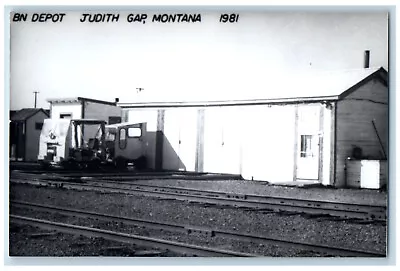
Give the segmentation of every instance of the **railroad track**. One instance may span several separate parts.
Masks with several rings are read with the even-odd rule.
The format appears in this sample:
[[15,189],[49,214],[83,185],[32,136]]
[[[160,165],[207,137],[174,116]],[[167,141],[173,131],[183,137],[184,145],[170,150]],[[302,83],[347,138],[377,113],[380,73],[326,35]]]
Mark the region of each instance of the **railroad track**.
[[122,179],[131,180],[137,178],[138,180],[159,179],[175,179],[198,180],[211,179],[216,180],[239,179],[243,179],[240,175],[234,174],[205,173],[193,172],[181,172],[177,171],[165,172],[152,172],[120,171],[102,171],[100,170],[95,172],[91,171],[86,172],[78,171],[52,170],[48,171],[42,170],[13,170],[13,175],[19,175],[30,176],[34,178],[51,179],[77,180],[83,177],[94,177],[97,179],[114,179],[118,180]]
[[54,230],[69,234],[82,235],[88,237],[102,238],[113,241],[127,243],[133,243],[140,246],[151,247],[155,247],[163,249],[167,249],[183,255],[221,257],[254,257],[259,255],[246,254],[232,251],[222,250],[186,244],[170,241],[160,239],[152,238],[129,234],[87,227],[55,222],[16,215],[10,215],[10,222],[38,227],[49,230]]
[[[310,213],[314,213],[311,209],[328,210],[329,213],[323,213],[326,214],[330,214],[343,212],[345,218],[347,213],[363,213],[367,219],[382,221],[386,219],[386,206],[378,206],[362,204],[355,204],[335,202],[289,198],[285,197],[265,196],[250,194],[238,194],[225,192],[221,192],[197,189],[189,188],[164,186],[141,184],[133,184],[129,182],[119,182],[102,180],[100,181],[95,181],[94,184],[99,183],[126,185],[135,189],[143,189],[148,191],[172,193],[177,194],[182,194],[211,197],[215,198],[239,200],[267,204],[280,208],[283,205],[297,208],[309,209]],[[354,216],[348,215],[349,219]],[[91,183],[89,179],[87,183]],[[278,209],[279,212],[282,209]]]
[[27,183],[36,185],[40,185],[61,187],[69,189],[98,191],[106,193],[121,193],[138,195],[155,197],[165,199],[172,199],[221,206],[226,206],[258,211],[265,211],[284,212],[309,214],[318,216],[322,215],[347,219],[353,219],[365,221],[371,221],[386,222],[386,207],[361,204],[354,204],[324,201],[298,199],[268,196],[250,195],[236,194],[187,188],[160,186],[100,180],[96,181],[87,179],[86,183],[80,183],[57,181],[37,180],[33,181],[27,180],[16,180],[12,179],[11,182],[16,183]]
[[[105,214],[74,209],[19,201],[10,201],[11,207],[17,207],[36,211],[45,212],[56,213],[69,216],[87,218],[109,222],[116,222],[159,230],[166,231],[172,231],[184,234],[200,233],[210,238],[216,238],[233,239],[245,242],[262,243],[270,245],[275,245],[307,251],[321,253],[330,256],[363,257],[386,257],[386,254],[377,252],[367,251],[331,246],[308,243],[254,235],[230,231],[223,231],[216,229],[186,225],[161,222],[127,217],[113,216]],[[222,250],[185,244],[158,239],[112,232],[104,230],[41,220],[13,215],[10,215],[11,220],[18,222],[75,234],[82,234],[92,237],[101,237],[115,241],[124,242],[132,242],[139,245],[148,246],[156,246],[160,248],[164,248],[179,253],[183,253],[201,256],[262,256],[252,254]]]

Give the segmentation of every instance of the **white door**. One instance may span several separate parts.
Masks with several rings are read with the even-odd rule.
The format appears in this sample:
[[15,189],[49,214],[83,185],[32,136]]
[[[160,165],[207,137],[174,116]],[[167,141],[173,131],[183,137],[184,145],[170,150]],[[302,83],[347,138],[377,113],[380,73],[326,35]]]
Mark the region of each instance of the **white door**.
[[197,130],[197,109],[188,109],[169,109],[165,111],[164,124],[164,133],[163,156],[163,169],[174,170],[195,171]]
[[179,138],[179,157],[182,162],[180,170],[191,171],[195,171],[196,155],[197,131],[197,109],[186,108],[182,110],[178,113],[180,117]]
[[298,113],[298,136],[297,140],[298,144],[297,153],[297,179],[319,180],[319,166],[320,146],[319,142],[320,118],[320,110],[319,106],[300,106]]
[[163,152],[163,156],[162,163],[163,169],[170,170],[179,170],[182,164],[181,160],[179,156],[180,152],[180,120],[179,115],[177,115],[173,108],[165,111],[164,124],[164,135]]
[[223,125],[222,108],[205,108],[204,127],[204,150],[203,171],[205,172],[222,173],[222,169],[221,164],[224,164],[223,157]]
[[294,156],[298,154],[294,143],[297,136],[295,128],[295,107],[291,105],[284,106],[249,106],[244,109],[242,123],[246,125],[241,128],[245,132],[243,137],[242,174],[245,179],[252,179],[266,181],[273,183],[293,182],[294,168]]
[[204,141],[204,166],[203,171],[206,172],[222,173],[237,174],[241,174],[241,133],[245,126],[239,119],[240,115],[240,110],[236,108],[231,108],[223,107],[221,108],[208,108],[205,110]]

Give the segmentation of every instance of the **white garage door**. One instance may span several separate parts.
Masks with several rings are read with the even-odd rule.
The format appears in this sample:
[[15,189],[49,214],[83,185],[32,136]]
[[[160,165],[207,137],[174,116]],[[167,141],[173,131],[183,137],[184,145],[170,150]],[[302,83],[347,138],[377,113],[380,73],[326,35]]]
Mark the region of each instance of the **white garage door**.
[[163,156],[163,169],[173,170],[195,171],[196,153],[197,127],[197,109],[188,108],[178,109],[166,109],[164,119],[164,131]]

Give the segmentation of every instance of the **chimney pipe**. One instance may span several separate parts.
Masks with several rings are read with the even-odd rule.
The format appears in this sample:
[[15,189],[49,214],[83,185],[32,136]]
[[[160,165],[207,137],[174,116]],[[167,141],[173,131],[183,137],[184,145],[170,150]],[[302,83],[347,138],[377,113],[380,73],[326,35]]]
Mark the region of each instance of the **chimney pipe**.
[[364,68],[369,68],[370,64],[370,52],[369,50],[365,50],[364,57]]

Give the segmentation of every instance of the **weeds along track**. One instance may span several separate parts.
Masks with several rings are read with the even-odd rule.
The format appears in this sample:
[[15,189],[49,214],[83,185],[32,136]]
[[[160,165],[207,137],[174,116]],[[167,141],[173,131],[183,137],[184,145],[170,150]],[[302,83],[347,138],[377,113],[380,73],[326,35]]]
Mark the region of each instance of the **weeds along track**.
[[120,193],[184,201],[210,205],[226,208],[232,207],[237,208],[242,208],[255,211],[268,211],[306,214],[316,216],[326,216],[334,218],[346,219],[367,222],[373,222],[386,223],[386,207],[360,204],[355,204],[335,202],[312,200],[278,197],[242,194],[236,194],[221,192],[179,187],[138,184],[126,181],[119,181],[99,180],[89,179],[84,181],[74,182],[63,180],[58,181],[54,180],[38,179],[33,180],[26,178],[25,180],[17,179],[11,179],[10,183],[23,183],[41,186],[52,186],[67,189],[71,189],[89,191],[96,191],[104,193]]
[[[169,231],[177,233],[184,236],[199,235],[207,239],[207,244],[213,244],[213,239],[234,240],[245,243],[273,245],[292,249],[296,249],[320,255],[331,256],[360,257],[384,257],[387,255],[376,252],[367,251],[324,245],[315,244],[254,235],[244,233],[214,229],[189,225],[166,223],[162,221],[138,219],[127,217],[113,216],[105,214],[80,210],[40,204],[18,201],[11,201],[10,206],[13,213],[18,213],[18,208],[33,210],[35,212],[43,212],[60,215],[113,223],[119,223],[125,227],[131,226],[154,229],[162,232]],[[197,245],[135,235],[107,230],[99,228],[94,228],[57,222],[12,214],[10,217],[11,221],[15,222],[68,233],[76,234],[80,234],[91,237],[102,237],[114,241],[132,243],[139,245],[161,248],[188,255],[205,256],[264,256],[266,255],[225,250],[216,248],[218,246],[206,247]]]

